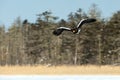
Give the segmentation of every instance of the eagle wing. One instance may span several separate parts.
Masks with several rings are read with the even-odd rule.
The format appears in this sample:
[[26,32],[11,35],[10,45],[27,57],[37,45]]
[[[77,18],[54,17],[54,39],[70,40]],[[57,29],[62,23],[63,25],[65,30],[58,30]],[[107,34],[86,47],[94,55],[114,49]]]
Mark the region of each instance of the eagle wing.
[[57,28],[57,29],[53,31],[53,34],[57,36],[59,35],[64,31],[71,31],[71,29],[66,27],[61,27]]
[[78,23],[77,28],[80,28],[83,24],[88,23],[95,22],[97,20],[93,18],[89,18],[91,19],[83,19]]

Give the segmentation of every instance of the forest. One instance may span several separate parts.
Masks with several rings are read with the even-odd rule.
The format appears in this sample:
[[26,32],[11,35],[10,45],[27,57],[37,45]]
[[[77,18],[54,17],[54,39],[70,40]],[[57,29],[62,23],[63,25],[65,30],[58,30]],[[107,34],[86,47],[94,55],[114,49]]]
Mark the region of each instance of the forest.
[[[74,12],[68,13],[67,19],[61,19],[60,20],[58,16],[53,15],[51,11],[45,11],[36,15],[37,17],[36,22],[34,23],[30,23],[29,21],[25,24],[23,24],[23,22],[20,17],[16,18],[16,20],[11,25],[7,32],[4,25],[0,25],[0,64],[1,66],[10,65],[89,65],[87,64],[94,65],[116,65],[120,64],[120,11],[114,12],[109,19],[103,18],[102,17],[101,12],[98,7],[94,3],[89,9],[88,13],[86,13],[80,8]],[[73,34],[69,32],[63,32],[62,35],[58,36],[53,35],[52,31],[61,26],[75,27],[79,21],[84,18],[84,19],[89,18],[93,18],[97,19],[97,21],[93,23],[83,25],[82,29],[80,34]]]

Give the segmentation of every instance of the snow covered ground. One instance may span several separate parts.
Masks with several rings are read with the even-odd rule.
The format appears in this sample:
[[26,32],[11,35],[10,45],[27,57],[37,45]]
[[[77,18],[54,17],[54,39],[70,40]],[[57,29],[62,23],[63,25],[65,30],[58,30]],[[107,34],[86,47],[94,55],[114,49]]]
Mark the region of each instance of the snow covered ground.
[[120,80],[120,75],[0,75],[0,80]]

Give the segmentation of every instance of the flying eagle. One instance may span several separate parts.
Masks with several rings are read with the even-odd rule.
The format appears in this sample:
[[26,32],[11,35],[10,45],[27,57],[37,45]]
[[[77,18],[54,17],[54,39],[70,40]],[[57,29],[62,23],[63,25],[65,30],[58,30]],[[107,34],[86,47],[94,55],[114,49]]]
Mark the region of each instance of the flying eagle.
[[64,31],[70,31],[74,33],[75,34],[79,34],[81,30],[82,29],[80,29],[83,24],[88,23],[95,22],[97,20],[93,18],[89,18],[91,19],[82,19],[75,28],[70,28],[64,27],[60,27],[53,31],[53,34],[57,36],[58,36]]

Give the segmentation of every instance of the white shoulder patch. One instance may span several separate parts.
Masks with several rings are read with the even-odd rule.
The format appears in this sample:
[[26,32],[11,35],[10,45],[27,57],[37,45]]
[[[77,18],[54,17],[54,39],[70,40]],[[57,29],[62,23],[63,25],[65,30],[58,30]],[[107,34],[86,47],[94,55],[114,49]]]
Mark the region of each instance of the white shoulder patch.
[[57,29],[61,29],[72,30],[70,28],[64,27],[60,27]]
[[87,19],[83,19],[78,23],[77,28],[78,28],[81,23]]

